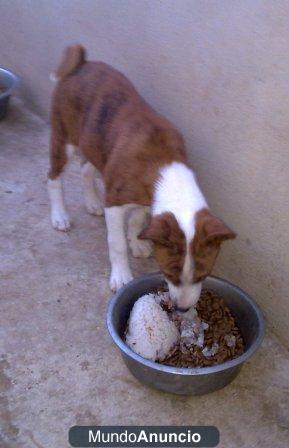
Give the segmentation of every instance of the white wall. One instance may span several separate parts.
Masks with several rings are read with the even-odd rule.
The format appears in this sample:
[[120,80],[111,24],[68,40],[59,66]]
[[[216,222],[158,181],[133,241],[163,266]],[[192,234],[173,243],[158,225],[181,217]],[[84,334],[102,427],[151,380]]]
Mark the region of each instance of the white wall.
[[289,3],[285,0],[244,0],[240,2],[229,0],[177,0],[85,0],[13,0],[0,2],[1,65],[15,69],[23,78],[22,90],[28,104],[47,116],[49,96],[52,88],[48,80],[49,73],[57,64],[64,46],[75,42],[85,44],[91,59],[100,59],[112,64],[126,74],[150,103],[176,123],[185,136],[190,158],[213,210],[226,220],[239,235],[237,241],[227,244],[220,258],[215,272],[235,282],[254,296],[266,313],[269,323],[282,340],[289,345],[288,321],[289,317],[288,269],[289,265],[289,208],[288,199],[289,165]]

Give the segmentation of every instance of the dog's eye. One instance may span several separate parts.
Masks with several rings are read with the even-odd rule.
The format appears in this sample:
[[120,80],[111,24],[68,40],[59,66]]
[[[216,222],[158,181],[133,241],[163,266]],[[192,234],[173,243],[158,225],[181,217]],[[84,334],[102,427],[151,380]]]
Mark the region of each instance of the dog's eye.
[[171,247],[171,246],[170,242],[163,240],[162,241],[158,241],[156,244],[157,247],[161,248],[170,249]]

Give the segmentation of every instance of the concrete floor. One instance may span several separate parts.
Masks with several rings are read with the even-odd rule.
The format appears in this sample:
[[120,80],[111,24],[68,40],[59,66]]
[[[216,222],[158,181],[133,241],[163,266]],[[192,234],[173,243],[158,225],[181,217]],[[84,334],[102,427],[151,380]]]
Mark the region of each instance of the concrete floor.
[[[106,234],[103,218],[89,216],[84,210],[77,163],[71,166],[66,181],[67,203],[74,226],[69,233],[59,233],[52,229],[49,222],[46,177],[48,155],[48,126],[37,117],[29,113],[18,102],[12,108],[8,119],[0,124],[0,145],[1,267],[0,385],[1,399],[0,419],[2,430],[0,441],[1,448],[63,448],[69,446],[67,440],[68,429],[75,424],[134,424],[217,425],[221,435],[220,447],[229,448],[239,447],[284,448],[289,445],[289,360],[288,353],[271,334],[267,335],[262,348],[245,366],[237,379],[225,389],[203,397],[178,397],[148,389],[137,382],[126,369],[106,330],[105,316],[110,294],[108,286],[109,265],[105,238]],[[134,260],[133,264],[136,274],[156,269],[151,260],[144,261]]]

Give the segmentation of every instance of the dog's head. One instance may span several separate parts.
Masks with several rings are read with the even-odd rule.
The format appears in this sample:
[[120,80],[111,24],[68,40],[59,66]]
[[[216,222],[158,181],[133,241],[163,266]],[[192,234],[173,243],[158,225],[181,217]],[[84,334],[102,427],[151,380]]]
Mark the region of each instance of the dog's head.
[[144,229],[139,236],[140,239],[150,239],[154,244],[155,254],[156,260],[168,283],[171,298],[180,310],[186,310],[196,305],[200,295],[202,282],[211,272],[223,241],[234,238],[236,236],[221,220],[216,217],[207,209],[202,209],[196,213],[191,223],[192,229],[191,236],[188,240],[178,223],[173,213],[167,212],[153,216],[147,228]]

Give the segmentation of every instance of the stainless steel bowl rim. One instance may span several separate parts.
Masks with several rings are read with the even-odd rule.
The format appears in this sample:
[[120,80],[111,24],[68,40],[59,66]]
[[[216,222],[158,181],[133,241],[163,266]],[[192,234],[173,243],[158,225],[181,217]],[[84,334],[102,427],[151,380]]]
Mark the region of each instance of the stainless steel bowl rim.
[[[265,323],[261,309],[251,297],[240,288],[226,280],[215,276],[210,276],[207,278],[211,278],[224,284],[225,283],[243,295],[250,304],[256,313],[260,324],[260,330],[258,336],[249,349],[245,351],[242,355],[238,357],[220,364],[209,367],[193,368],[181,368],[164,365],[149,360],[142,357],[129,348],[118,334],[114,327],[111,319],[114,306],[117,302],[119,297],[127,287],[128,285],[133,286],[134,283],[137,284],[140,278],[136,278],[119,290],[112,298],[109,304],[107,315],[107,327],[110,334],[115,343],[123,353],[138,362],[152,369],[173,374],[184,375],[190,376],[195,375],[211,374],[223,371],[232,368],[245,362],[258,348],[262,343],[265,333]],[[156,275],[158,273],[153,273],[142,276],[142,279],[149,278]]]
[[17,86],[19,83],[19,77],[9,70],[8,69],[0,68],[0,80],[1,78],[1,74],[3,74],[7,75],[11,78],[13,82],[11,86],[11,87],[6,90],[1,94],[0,95],[0,99],[1,99],[10,95]]

